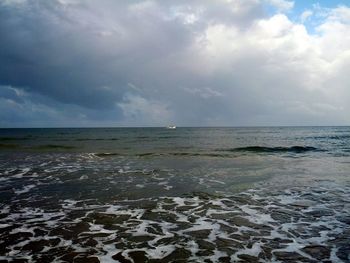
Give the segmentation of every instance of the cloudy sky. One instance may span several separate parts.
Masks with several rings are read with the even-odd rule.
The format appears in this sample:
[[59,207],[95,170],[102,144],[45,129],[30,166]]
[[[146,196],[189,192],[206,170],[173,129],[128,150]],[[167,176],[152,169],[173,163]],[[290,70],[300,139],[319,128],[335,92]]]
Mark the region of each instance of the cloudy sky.
[[79,0],[0,0],[0,127],[155,126],[174,124],[181,126],[240,126],[263,125],[350,125],[350,1],[224,0],[161,0],[157,1]]

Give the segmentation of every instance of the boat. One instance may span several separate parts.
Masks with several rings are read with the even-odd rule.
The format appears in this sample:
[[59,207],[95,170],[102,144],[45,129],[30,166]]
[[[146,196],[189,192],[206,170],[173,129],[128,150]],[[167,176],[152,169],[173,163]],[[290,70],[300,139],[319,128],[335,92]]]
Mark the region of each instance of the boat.
[[170,125],[165,128],[167,129],[176,129],[176,126],[174,125]]

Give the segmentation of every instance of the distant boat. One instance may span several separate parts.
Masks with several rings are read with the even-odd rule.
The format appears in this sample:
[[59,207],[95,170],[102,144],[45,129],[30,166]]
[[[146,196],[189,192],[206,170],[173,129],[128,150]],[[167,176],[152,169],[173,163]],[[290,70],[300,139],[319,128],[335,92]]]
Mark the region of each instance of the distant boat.
[[176,129],[176,126],[174,125],[170,125],[165,128],[167,129]]

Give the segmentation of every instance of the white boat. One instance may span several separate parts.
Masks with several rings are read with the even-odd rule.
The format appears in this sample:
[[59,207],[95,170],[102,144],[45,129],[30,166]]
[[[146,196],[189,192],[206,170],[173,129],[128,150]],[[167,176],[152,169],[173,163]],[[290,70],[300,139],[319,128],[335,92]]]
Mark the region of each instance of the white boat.
[[176,129],[176,126],[174,125],[170,125],[165,128],[167,129]]

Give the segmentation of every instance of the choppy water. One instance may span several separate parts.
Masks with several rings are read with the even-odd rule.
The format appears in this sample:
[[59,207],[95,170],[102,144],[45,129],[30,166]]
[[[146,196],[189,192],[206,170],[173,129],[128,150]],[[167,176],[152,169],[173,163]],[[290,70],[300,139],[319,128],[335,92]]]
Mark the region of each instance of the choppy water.
[[0,260],[18,262],[240,262],[350,262],[350,127],[326,127],[286,128],[181,128],[170,130],[160,128],[84,129],[0,129]]

